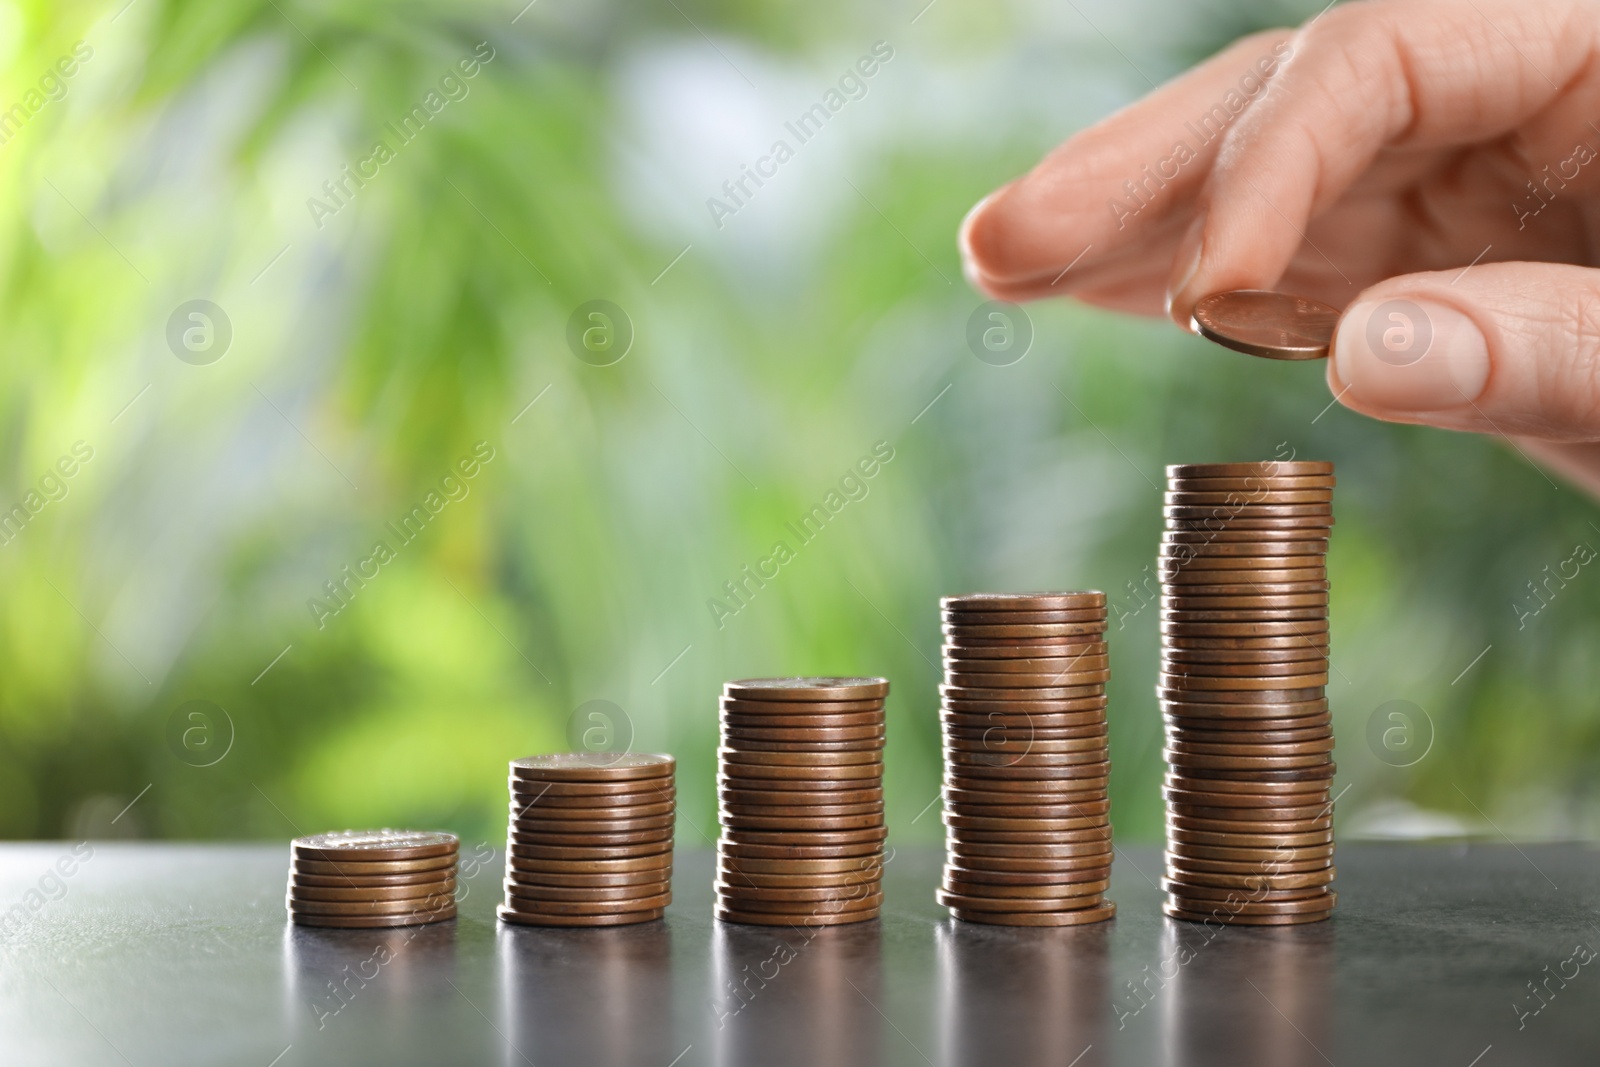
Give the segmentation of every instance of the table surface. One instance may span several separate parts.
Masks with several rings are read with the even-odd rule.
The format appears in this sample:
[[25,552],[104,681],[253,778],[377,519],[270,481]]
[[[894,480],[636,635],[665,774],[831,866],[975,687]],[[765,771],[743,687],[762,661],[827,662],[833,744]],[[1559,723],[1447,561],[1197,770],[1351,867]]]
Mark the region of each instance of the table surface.
[[284,920],[287,846],[126,845],[41,844],[0,846],[0,1064],[269,1065],[382,1063],[685,1066],[693,1064],[1134,1065],[1446,1065],[1594,1064],[1600,1057],[1600,851],[1581,845],[1348,845],[1339,850],[1340,909],[1333,921],[1296,928],[1212,929],[1162,918],[1155,848],[1120,849],[1111,894],[1120,906],[1115,922],[1067,929],[1016,929],[953,923],[931,899],[942,856],[936,848],[897,850],[886,869],[886,905],[881,921],[809,932],[719,924],[711,918],[711,856],[681,852],[667,920],[607,930],[548,930],[497,925],[498,857],[465,879],[459,919],[431,926],[388,931],[300,929]]

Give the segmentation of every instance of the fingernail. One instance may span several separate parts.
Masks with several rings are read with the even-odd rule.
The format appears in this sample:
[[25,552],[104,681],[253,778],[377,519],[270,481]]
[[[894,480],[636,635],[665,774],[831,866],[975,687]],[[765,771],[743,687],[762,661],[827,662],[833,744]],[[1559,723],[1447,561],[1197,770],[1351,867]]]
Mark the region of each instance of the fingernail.
[[1433,411],[1455,407],[1477,399],[1487,384],[1490,366],[1486,340],[1474,321],[1453,307],[1427,300],[1402,298],[1379,301],[1361,301],[1349,308],[1341,320],[1334,343],[1335,372],[1353,398],[1370,407],[1400,412]]
[[1166,293],[1166,313],[1185,329],[1190,329],[1189,314],[1190,308],[1182,304],[1175,305],[1194,278],[1200,266],[1203,250],[1203,238],[1206,216],[1203,212],[1194,219],[1178,246],[1174,258],[1174,271]]

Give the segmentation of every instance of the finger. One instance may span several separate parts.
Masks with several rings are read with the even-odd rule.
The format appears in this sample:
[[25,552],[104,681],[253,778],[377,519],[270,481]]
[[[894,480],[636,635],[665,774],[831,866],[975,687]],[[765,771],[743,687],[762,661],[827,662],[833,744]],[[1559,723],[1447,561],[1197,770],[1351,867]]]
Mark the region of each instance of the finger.
[[[1585,96],[1593,95],[1593,79],[1580,80],[1597,42],[1592,7],[1577,0],[1520,0],[1515,4],[1490,0],[1417,0],[1406,3],[1365,2],[1340,5],[1305,26],[1290,43],[1294,53],[1262,96],[1229,132],[1199,202],[1202,223],[1175,257],[1169,310],[1174,319],[1186,323],[1196,301],[1206,294],[1234,288],[1271,288],[1306,240],[1309,221],[1345,194],[1384,148],[1421,149],[1482,142],[1504,136],[1556,102],[1567,85],[1581,85]],[[1334,258],[1323,254],[1329,272],[1351,277]]]
[[1233,122],[1276,70],[1288,31],[1272,31],[1247,37],[1115,115],[1071,137],[1029,173],[983,199],[964,219],[959,239],[967,276],[977,288],[1048,281],[1088,248],[1087,265],[1164,226],[1171,215],[1191,205],[1222,139],[1219,132]]
[[1336,396],[1350,408],[1378,418],[1474,432],[1569,442],[1600,441],[1600,269],[1543,263],[1484,264],[1465,272],[1442,272],[1396,277],[1365,290],[1339,321],[1329,367],[1329,383]]

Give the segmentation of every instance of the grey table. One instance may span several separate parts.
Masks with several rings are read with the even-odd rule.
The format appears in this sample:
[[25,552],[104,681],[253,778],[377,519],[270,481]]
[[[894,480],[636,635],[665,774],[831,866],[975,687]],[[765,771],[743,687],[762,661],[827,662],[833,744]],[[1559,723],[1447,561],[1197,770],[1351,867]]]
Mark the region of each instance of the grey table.
[[931,898],[941,857],[934,849],[898,851],[886,869],[886,913],[880,922],[803,932],[717,924],[710,918],[710,856],[680,854],[673,905],[664,923],[586,931],[499,927],[492,916],[501,872],[495,859],[467,881],[459,919],[434,926],[392,931],[337,931],[290,927],[283,913],[287,847],[94,844],[0,846],[0,997],[0,1064],[277,1065],[340,1063],[599,1065],[783,1064],[1184,1065],[1421,1065],[1596,1064],[1600,1047],[1600,852],[1581,846],[1345,845],[1339,855],[1340,912],[1332,922],[1299,928],[1210,930],[1160,917],[1155,849],[1122,849],[1112,886],[1121,913],[1113,923],[1051,931],[952,924]]

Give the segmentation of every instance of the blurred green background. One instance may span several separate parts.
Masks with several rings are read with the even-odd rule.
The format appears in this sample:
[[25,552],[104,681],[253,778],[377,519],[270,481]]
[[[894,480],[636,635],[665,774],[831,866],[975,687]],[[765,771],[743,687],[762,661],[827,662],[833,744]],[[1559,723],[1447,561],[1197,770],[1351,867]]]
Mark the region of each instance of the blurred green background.
[[[1347,834],[1502,832],[1520,837],[1594,834],[1600,819],[1600,616],[1590,569],[1535,605],[1527,586],[1600,537],[1596,508],[1493,441],[1373,423],[1330,404],[1321,367],[1248,360],[1154,323],[1062,304],[1032,307],[1032,350],[1014,366],[989,366],[968,349],[965,329],[980,300],[962,281],[953,235],[968,206],[1068,136],[1249,29],[1304,20],[1320,3],[1130,1],[823,4],[482,2],[0,2],[0,176],[1,508],[14,510],[0,552],[0,836],[262,837],[375,824],[448,827],[490,841],[504,834],[506,759],[566,747],[575,708],[598,699],[622,708],[636,748],[678,755],[682,845],[715,835],[716,692],[725,678],[788,673],[880,673],[892,679],[888,781],[894,841],[938,838],[937,597],[958,591],[1103,588],[1114,602],[1112,710],[1115,826],[1129,840],[1160,835],[1154,567],[1164,463],[1298,456],[1340,464],[1332,569],[1341,822]],[[729,214],[707,206],[880,41],[893,53],[845,106]],[[633,336],[625,357],[605,367],[575,357],[567,320],[595,298],[623,308]],[[876,446],[893,457],[809,544],[785,531]],[[782,539],[796,555],[741,607],[723,589]],[[1398,706],[1420,732],[1403,760],[1368,739]],[[367,570],[342,606],[324,590],[348,568]],[[389,528],[421,505],[429,521],[407,544]]]

